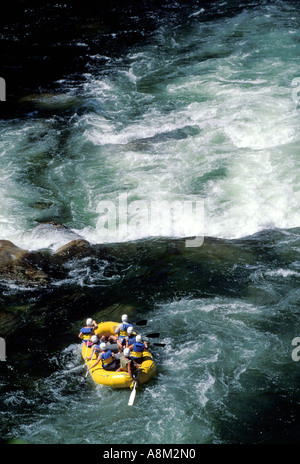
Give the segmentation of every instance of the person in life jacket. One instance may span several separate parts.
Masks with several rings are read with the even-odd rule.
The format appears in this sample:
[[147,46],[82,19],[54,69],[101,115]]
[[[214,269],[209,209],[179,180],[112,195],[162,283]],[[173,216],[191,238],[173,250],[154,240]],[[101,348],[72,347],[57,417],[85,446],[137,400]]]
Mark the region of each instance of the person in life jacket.
[[143,352],[148,349],[148,345],[146,341],[142,344],[142,337],[139,333],[139,335],[136,335],[136,340],[133,344],[128,347],[131,351],[131,359],[138,365],[142,363],[143,359]]
[[83,340],[87,347],[92,345],[91,339],[91,336],[95,334],[95,330],[98,328],[98,324],[93,320],[90,318],[89,317],[86,321],[86,326],[81,328],[79,333],[78,337]]
[[134,332],[134,328],[132,327],[128,327],[127,332],[128,333],[128,337],[126,339],[126,346],[127,348],[132,345],[136,342],[136,334]]
[[83,359],[88,360],[89,360],[93,358],[94,354],[98,357],[99,355],[102,351],[100,347],[101,342],[98,337],[98,335],[93,335],[91,338],[92,345],[91,348],[91,352],[90,356],[87,356]]
[[133,324],[129,323],[127,314],[123,314],[122,317],[122,323],[120,323],[116,328],[114,325],[114,331],[116,335],[112,335],[109,337],[109,341],[113,341],[117,343],[118,351],[122,353],[123,347],[123,346],[126,342],[127,337],[128,339],[128,335],[127,331],[129,327],[133,327]]
[[137,370],[136,367],[135,363],[133,361],[130,356],[130,349],[128,348],[124,348],[123,353],[120,359],[120,366],[116,371],[116,372],[123,371],[128,372],[131,378],[135,380],[136,375],[135,375]]
[[111,350],[107,349],[107,344],[102,342],[100,345],[100,349],[103,351],[98,355],[98,357],[96,361],[93,365],[89,367],[89,370],[93,369],[101,360],[103,369],[108,370],[115,370],[117,366],[117,365],[114,353]]

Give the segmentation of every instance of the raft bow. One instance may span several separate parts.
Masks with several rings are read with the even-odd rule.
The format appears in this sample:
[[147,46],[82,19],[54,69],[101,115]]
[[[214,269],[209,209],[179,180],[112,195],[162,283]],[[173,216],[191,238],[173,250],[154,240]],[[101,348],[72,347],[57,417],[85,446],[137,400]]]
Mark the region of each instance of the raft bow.
[[[123,371],[115,372],[117,371],[110,371],[103,369],[100,361],[96,366],[89,371],[95,383],[113,388],[133,388],[134,383],[128,373]],[[151,354],[148,349],[143,351],[143,361],[138,370],[138,379],[140,385],[147,382],[156,374],[156,367]],[[103,334],[106,338],[111,335],[115,335],[114,328],[120,324],[112,321],[99,323],[95,332],[100,338]],[[83,359],[91,355],[91,348],[84,343],[82,347],[82,355]],[[94,353],[92,360],[85,360],[87,367],[91,366],[91,361],[94,363],[98,357]]]

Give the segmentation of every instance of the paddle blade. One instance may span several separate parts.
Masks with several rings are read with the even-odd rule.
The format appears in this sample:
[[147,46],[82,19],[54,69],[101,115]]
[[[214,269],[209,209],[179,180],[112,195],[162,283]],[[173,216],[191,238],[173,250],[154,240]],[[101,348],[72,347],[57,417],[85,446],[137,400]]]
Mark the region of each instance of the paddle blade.
[[142,326],[148,325],[147,324],[147,320],[140,320],[136,322],[135,325]]
[[158,338],[160,335],[160,333],[150,333],[145,335],[147,336],[145,337],[152,338]]
[[135,382],[129,398],[128,405],[128,406],[132,406],[134,402],[136,394],[136,384]]

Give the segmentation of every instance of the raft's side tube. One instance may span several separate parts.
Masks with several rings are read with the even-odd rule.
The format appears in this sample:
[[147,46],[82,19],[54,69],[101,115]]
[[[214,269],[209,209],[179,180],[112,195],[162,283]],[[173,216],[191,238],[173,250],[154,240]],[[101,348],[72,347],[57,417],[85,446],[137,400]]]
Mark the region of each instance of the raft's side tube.
[[[102,368],[100,363],[91,370],[91,375],[96,383],[109,386],[113,388],[123,388],[130,387],[132,383],[132,380],[127,372],[108,371]],[[156,374],[156,367],[151,354],[149,351],[144,351],[144,359],[139,369],[139,383],[145,383]],[[98,328],[94,331],[100,336],[104,335],[104,336],[108,337],[114,333],[114,328],[119,324],[112,321],[98,323]],[[83,343],[82,352],[83,358],[91,355],[91,347],[86,347]],[[108,343],[108,345],[112,351],[117,351],[117,344],[112,344]],[[88,367],[91,362],[90,360],[85,360]],[[92,361],[94,363],[96,359],[97,359],[95,354]],[[120,355],[116,355],[117,359]]]

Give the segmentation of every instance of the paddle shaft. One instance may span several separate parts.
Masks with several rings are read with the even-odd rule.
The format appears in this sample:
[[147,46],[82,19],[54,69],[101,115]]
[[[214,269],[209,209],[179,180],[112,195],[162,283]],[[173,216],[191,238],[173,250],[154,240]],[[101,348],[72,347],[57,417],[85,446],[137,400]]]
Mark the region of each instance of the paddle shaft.
[[136,388],[139,375],[140,371],[138,368],[137,372],[136,377],[134,380],[134,385],[131,393],[129,398],[128,405],[128,406],[132,406],[134,402],[136,394]]

